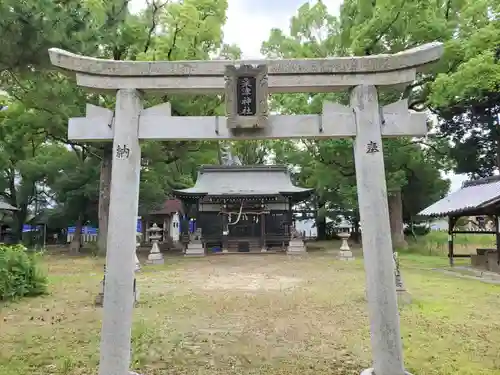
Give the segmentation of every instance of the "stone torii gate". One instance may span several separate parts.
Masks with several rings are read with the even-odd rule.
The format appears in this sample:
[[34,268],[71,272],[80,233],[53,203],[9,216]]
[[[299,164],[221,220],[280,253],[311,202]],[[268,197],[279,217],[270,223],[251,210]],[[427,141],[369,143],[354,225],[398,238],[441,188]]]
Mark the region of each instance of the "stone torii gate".
[[[415,80],[417,71],[428,64],[440,59],[444,49],[440,43],[433,43],[392,55],[299,60],[138,62],[105,60],[81,56],[57,49],[49,49],[52,64],[76,76],[77,85],[117,95],[115,112],[88,104],[86,117],[69,119],[68,138],[77,141],[113,141],[113,154],[105,295],[99,375],[125,375],[129,372],[133,305],[132,291],[134,276],[135,233],[138,204],[141,151],[139,141],[144,140],[204,140],[314,138],[355,138],[354,151],[359,205],[363,237],[363,248],[372,343],[373,367],[362,374],[391,375],[405,375],[394,274],[382,142],[382,137],[421,136],[427,133],[426,114],[408,112],[406,99],[379,108],[377,88],[392,86],[403,89]],[[260,113],[254,125],[258,131],[235,132],[233,118],[219,117],[172,117],[169,102],[143,110],[140,93],[147,91],[194,94],[231,92],[228,99],[236,92],[226,89],[228,71],[236,72],[238,66],[259,70],[261,83],[270,93],[301,92],[328,92],[351,89],[350,106],[344,106],[334,103],[324,103],[322,115],[268,116],[267,112]],[[263,91],[256,101],[262,105],[267,99],[267,92]]]

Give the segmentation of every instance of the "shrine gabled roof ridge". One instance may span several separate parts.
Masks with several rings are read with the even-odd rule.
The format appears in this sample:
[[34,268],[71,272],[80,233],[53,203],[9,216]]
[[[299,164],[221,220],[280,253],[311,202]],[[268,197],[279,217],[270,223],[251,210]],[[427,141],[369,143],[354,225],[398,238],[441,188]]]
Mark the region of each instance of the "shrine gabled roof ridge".
[[201,196],[205,195],[216,196],[261,196],[297,194],[306,194],[310,193],[315,189],[297,187],[292,182],[286,166],[278,165],[258,165],[236,166],[207,166],[200,167],[197,180],[193,187],[185,189],[174,190],[174,193],[181,196]]
[[202,165],[199,171],[200,173],[209,172],[249,172],[256,171],[254,172],[265,171],[288,172],[288,168],[284,165]]

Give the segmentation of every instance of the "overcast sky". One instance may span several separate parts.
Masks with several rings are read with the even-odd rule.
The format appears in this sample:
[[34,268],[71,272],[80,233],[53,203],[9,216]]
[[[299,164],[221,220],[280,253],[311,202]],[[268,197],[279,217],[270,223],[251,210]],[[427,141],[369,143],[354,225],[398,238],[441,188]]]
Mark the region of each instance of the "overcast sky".
[[[229,6],[227,14],[227,22],[224,29],[224,42],[231,44],[237,44],[241,49],[243,53],[243,57],[248,59],[261,57],[260,50],[262,42],[268,39],[271,28],[279,28],[288,32],[289,21],[295,14],[300,5],[304,4],[306,0],[228,0]],[[460,188],[462,183],[466,178],[463,176],[453,174],[445,176],[452,180],[451,192]],[[328,7],[330,12],[335,14],[338,13],[342,0],[322,0]],[[145,0],[131,0],[131,11],[139,11],[145,4]],[[310,0],[312,4],[316,0]]]
[[[260,57],[260,48],[263,41],[268,39],[271,28],[280,28],[288,31],[289,20],[296,12],[299,6],[305,3],[306,0],[228,0],[229,6],[227,14],[227,22],[224,29],[225,42],[231,44],[236,44],[243,50],[243,58],[256,58]],[[332,13],[337,13],[342,0],[324,0],[324,2]],[[138,10],[145,5],[145,0],[131,0],[131,10],[134,11]]]

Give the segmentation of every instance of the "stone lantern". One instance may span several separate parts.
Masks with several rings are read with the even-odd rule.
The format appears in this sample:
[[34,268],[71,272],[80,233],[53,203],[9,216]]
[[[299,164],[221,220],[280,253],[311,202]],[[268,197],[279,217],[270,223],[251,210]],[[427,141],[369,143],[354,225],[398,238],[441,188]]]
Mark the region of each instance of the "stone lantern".
[[163,255],[160,251],[158,244],[159,241],[162,237],[163,228],[158,227],[155,222],[149,230],[148,228],[149,238],[152,242],[152,247],[150,253],[148,257],[147,263],[152,264],[164,264],[164,260]]
[[341,232],[337,234],[340,239],[341,239],[342,243],[340,247],[339,259],[342,260],[354,260],[354,257],[348,243],[348,239],[350,238],[350,233],[348,232]]

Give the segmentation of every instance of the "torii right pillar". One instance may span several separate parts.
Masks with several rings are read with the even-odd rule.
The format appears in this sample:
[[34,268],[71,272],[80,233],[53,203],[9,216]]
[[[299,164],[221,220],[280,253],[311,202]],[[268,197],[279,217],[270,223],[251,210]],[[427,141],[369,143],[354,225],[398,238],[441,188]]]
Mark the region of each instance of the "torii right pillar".
[[362,240],[370,321],[370,326],[373,356],[373,368],[364,371],[361,375],[398,375],[405,374],[402,344],[400,332],[398,307],[393,264],[392,243],[390,227],[381,129],[383,127],[376,86],[362,85],[354,88],[351,93],[350,105],[354,113],[354,118],[356,125],[356,134],[354,149],[358,199],[362,231]]

